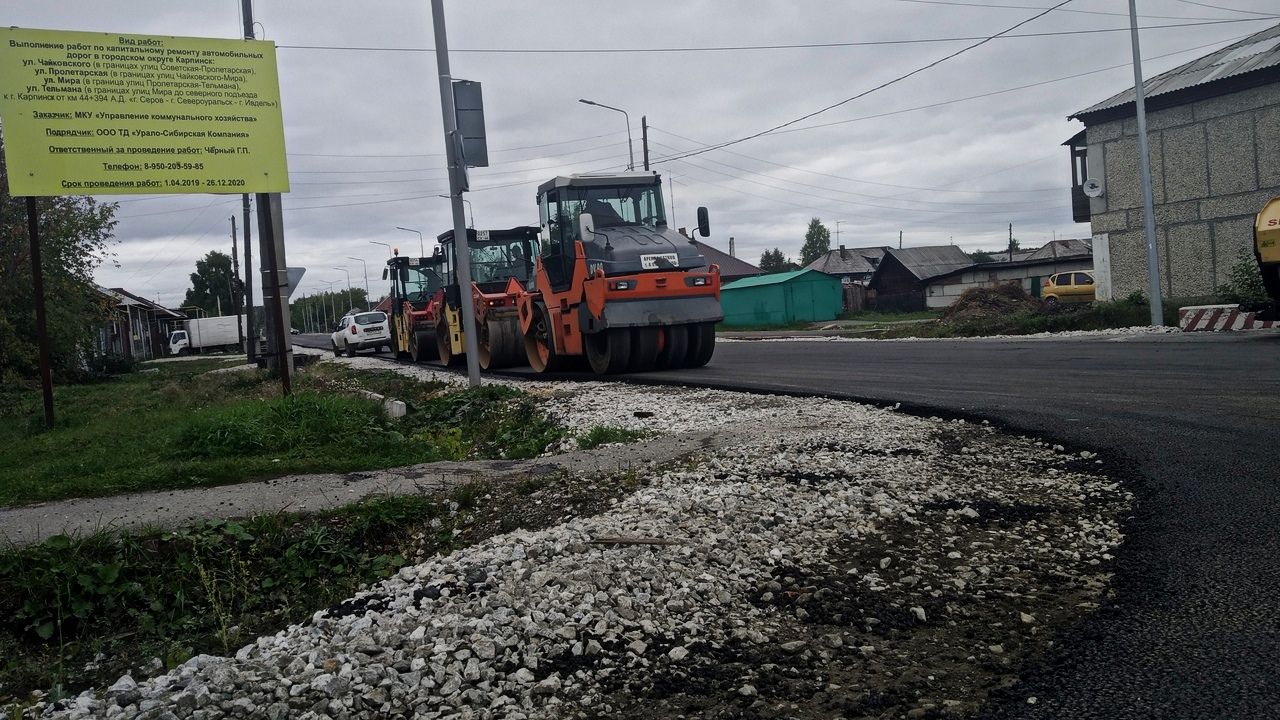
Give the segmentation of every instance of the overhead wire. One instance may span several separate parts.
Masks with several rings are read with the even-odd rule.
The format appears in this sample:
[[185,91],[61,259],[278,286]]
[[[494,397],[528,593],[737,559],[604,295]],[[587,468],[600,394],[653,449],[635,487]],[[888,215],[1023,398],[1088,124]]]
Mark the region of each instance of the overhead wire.
[[1174,0],[1179,3],[1207,8],[1260,16],[1267,18],[1273,18],[1277,16],[1274,14],[1236,8],[1191,0]]
[[[862,193],[806,183],[763,173],[759,171],[741,167],[704,157],[700,160],[727,168],[777,181],[828,192],[877,200],[885,200],[916,204],[947,206],[984,206],[1004,208],[1025,205],[1043,206],[1043,202],[1032,200],[1011,200],[1000,202],[946,201],[930,201]],[[651,141],[651,143],[677,152],[680,150],[664,143]],[[913,208],[903,207],[894,209],[909,210]],[[1057,192],[1061,192],[1063,188],[1053,188]],[[873,207],[889,207],[877,205],[868,204]],[[787,168],[789,169],[800,170],[799,168]]]
[[[445,157],[445,153],[423,154],[344,154],[322,153],[286,153],[290,156],[303,157],[330,157],[353,158],[412,158]],[[581,137],[568,140],[509,148],[489,149],[490,154],[511,152],[532,149],[536,149],[580,142],[623,134],[623,130],[613,132]]]
[[[928,109],[976,99],[980,99],[1069,80],[1119,69],[1132,67],[1131,61],[1110,66],[989,92],[881,113],[781,130],[771,134],[780,135],[880,118],[924,109]],[[1144,62],[1161,59],[1221,44],[1234,42],[1250,36],[1242,35],[1160,55],[1144,58]]]
[[[830,207],[823,207],[795,202],[772,195],[763,195],[732,186],[722,181],[710,180],[687,174],[689,169],[699,170],[697,165],[686,160],[675,161],[686,168],[682,177],[691,178],[698,182],[713,185],[738,194],[761,199],[774,203],[795,207],[813,212],[837,215],[844,213],[835,211]],[[942,221],[945,216],[922,218],[917,221],[917,226],[932,226],[991,227],[991,221],[967,220]],[[863,216],[876,221],[891,222],[897,220],[901,220],[901,216],[889,217],[864,212]],[[1000,216],[1003,224],[1007,219],[1020,217],[1029,211],[1021,211]]]
[[[290,175],[301,174],[369,174],[408,172],[441,171],[448,169],[443,166],[421,168],[382,169],[370,170],[290,170]],[[602,149],[627,145],[627,141],[605,144],[562,153],[542,155],[524,159],[508,161],[504,164],[515,164],[568,156]]]
[[[983,36],[955,36],[949,37],[887,40],[804,43],[633,48],[450,48],[451,53],[501,54],[636,54],[659,53],[700,53],[885,46],[971,41],[987,39]],[[296,50],[431,53],[435,48],[423,47],[396,47],[280,44],[277,49]],[[1130,27],[1117,28],[1100,28],[1030,33],[1009,33],[1000,35],[999,39],[1028,38],[1130,32]],[[1152,30],[1207,26],[1259,21],[1280,16],[1237,18],[1141,26],[1138,30]]]
[[854,95],[764,130],[708,147],[682,154],[677,157],[661,158],[651,163],[690,157],[716,149],[748,141],[800,122],[862,98],[940,65],[952,59],[982,46],[1001,36],[1038,19],[1071,2],[1073,0],[1062,0],[1057,4],[996,33],[893,78]]
[[[945,215],[1006,215],[1017,210],[1006,208],[998,210],[967,210],[920,208],[907,208],[829,197],[738,176],[711,168],[691,163],[685,158],[685,164],[701,170],[736,180],[767,188],[809,197],[833,203],[852,206],[913,213],[927,213]],[[1041,203],[1029,203],[1041,208],[1054,207]]]
[[[1016,190],[952,190],[944,188],[913,186],[872,181],[802,168],[773,161],[720,147],[721,152],[781,168],[839,180],[907,190],[975,194],[1017,194],[1061,192],[1060,187],[1028,188]],[[820,128],[936,107],[1044,85],[1131,66],[1127,63],[1108,67],[967,97],[948,100],[872,115],[780,131],[773,134],[782,134]],[[648,129],[669,135],[702,147],[709,147],[706,143],[650,123]],[[1202,49],[1210,46],[1236,41],[1238,37],[1146,58],[1153,60]],[[867,195],[874,198],[890,199],[895,196]],[[742,168],[735,168],[749,172],[756,172]]]
[[[894,2],[956,7],[967,7],[989,9],[1031,10],[1042,10],[1045,6],[1023,5],[1011,5],[953,0],[894,0]],[[1129,12],[1071,9],[1063,9],[1059,12],[1067,13],[1104,16],[1129,17]],[[1138,18],[1149,19],[1198,20],[1217,20],[1222,18],[1208,18],[1144,14],[1138,14]]]

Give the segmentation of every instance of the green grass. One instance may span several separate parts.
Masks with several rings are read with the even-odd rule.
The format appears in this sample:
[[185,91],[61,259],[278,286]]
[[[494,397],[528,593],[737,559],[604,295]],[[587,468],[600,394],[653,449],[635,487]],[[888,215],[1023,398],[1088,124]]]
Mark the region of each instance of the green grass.
[[717,324],[715,328],[717,332],[739,332],[762,331],[793,330],[799,330],[808,329],[812,323],[805,321],[796,321],[796,322],[776,324],[744,325],[728,325],[722,322]]
[[880,323],[887,323],[907,321],[938,319],[942,313],[935,310],[897,313],[893,312],[883,312],[868,310],[857,310],[843,313],[839,316],[839,320],[853,320]]
[[[240,522],[212,521],[174,532],[152,531],[123,536],[103,533],[82,538],[54,537],[37,546],[0,552],[0,704],[23,701],[34,689],[76,690],[90,683],[102,685],[158,656],[170,668],[199,653],[228,654],[259,634],[272,632],[346,598],[369,583],[389,576],[416,555],[450,550],[455,542],[452,531],[465,517],[450,511],[452,496],[384,498],[313,516],[286,514],[264,515]],[[105,659],[86,667],[100,653]]]
[[588,450],[607,444],[622,443],[628,443],[646,437],[647,433],[643,431],[609,426],[594,426],[578,440],[579,449]]
[[[210,486],[293,473],[350,471],[400,466],[442,459],[533,457],[562,435],[564,430],[544,415],[532,398],[512,388],[487,386],[476,391],[444,392],[440,385],[322,365],[299,372],[293,398],[280,398],[277,384],[258,371],[208,375],[202,373],[237,361],[205,360],[152,364],[144,370],[97,384],[55,388],[56,426],[50,431],[41,426],[38,392],[11,392],[0,395],[0,466],[0,506],[148,490]],[[411,412],[398,422],[384,418],[378,405],[345,392],[360,386],[404,399]]]

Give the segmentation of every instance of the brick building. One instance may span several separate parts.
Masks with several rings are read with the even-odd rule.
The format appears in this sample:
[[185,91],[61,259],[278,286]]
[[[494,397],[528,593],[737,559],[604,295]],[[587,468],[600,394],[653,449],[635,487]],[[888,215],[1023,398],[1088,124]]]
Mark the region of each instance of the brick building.
[[[1230,267],[1251,248],[1254,216],[1270,198],[1280,195],[1280,28],[1279,24],[1144,82],[1155,210],[1159,267],[1165,296],[1188,297],[1207,295],[1226,280]],[[1120,297],[1146,288],[1146,253],[1136,126],[1135,96],[1132,88],[1072,115],[1087,127],[1064,144],[1071,148],[1073,213],[1076,222],[1091,222],[1099,297]],[[1089,177],[1102,183],[1102,196],[1086,198],[1082,186]]]

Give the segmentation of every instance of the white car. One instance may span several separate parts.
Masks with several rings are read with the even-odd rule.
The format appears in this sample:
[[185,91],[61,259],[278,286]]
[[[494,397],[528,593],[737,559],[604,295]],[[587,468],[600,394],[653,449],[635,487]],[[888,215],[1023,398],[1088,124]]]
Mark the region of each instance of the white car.
[[338,328],[331,336],[332,349],[335,355],[340,355],[345,351],[348,357],[354,357],[357,350],[374,349],[390,349],[391,345],[390,323],[386,313],[379,311],[354,313],[344,316]]

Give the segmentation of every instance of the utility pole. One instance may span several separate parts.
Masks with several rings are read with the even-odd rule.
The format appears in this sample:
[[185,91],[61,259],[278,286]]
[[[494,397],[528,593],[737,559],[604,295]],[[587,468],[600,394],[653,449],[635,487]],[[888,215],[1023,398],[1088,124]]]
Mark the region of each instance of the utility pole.
[[1147,249],[1147,263],[1150,306],[1150,318],[1152,326],[1163,326],[1163,310],[1155,231],[1154,205],[1148,143],[1145,104],[1145,91],[1142,70],[1135,0],[1129,0],[1130,25],[1135,85],[1135,103],[1144,213],[1144,227]]
[[[256,199],[259,229],[259,240],[262,256],[260,270],[269,349],[274,357],[273,363],[279,371],[283,395],[290,395],[293,364],[291,342],[286,326],[290,321],[285,290],[288,286],[283,237],[282,205],[279,193],[256,193]],[[254,39],[252,0],[241,0],[245,39]]]
[[671,227],[675,225],[675,211],[674,188],[675,180],[673,175],[668,175],[668,180],[670,200],[670,210],[668,214],[668,226]]
[[[242,194],[243,233],[245,268],[244,286],[245,290],[246,320],[245,325],[247,361],[256,364],[258,347],[253,300],[253,268],[250,198],[249,194]],[[251,0],[242,0],[243,31],[245,39],[253,39],[252,4]]]
[[[472,280],[462,195],[466,188],[466,162],[462,154],[462,143],[457,131],[452,81],[450,72],[443,0],[431,0],[435,47],[446,151],[449,169],[449,182],[459,288],[470,288]],[[460,297],[464,335],[464,345],[470,387],[479,387],[481,382],[474,310],[471,292],[461,292]]]
[[241,306],[238,293],[235,286],[239,280],[239,270],[237,244],[237,235],[236,218],[233,214],[230,218],[231,224],[231,243],[233,266],[233,272],[231,280],[233,310],[237,320],[237,332],[238,342],[243,349],[244,346],[244,329],[241,323]]
[[642,127],[642,144],[643,166],[645,171],[650,171],[648,133],[647,116],[642,115],[641,121]]
[[[50,345],[47,324],[42,262],[39,243],[39,210],[36,197],[28,196],[25,201],[26,205],[28,228],[29,252],[32,269],[32,276],[38,351],[45,425],[49,430],[54,427],[54,404],[51,365]],[[130,321],[130,336],[132,333],[132,325]],[[133,349],[130,342],[131,355]]]
[[1007,249],[1009,262],[1013,262],[1014,242],[1012,232],[1012,225],[1010,222],[1008,228],[1008,245]]
[[903,231],[900,230],[899,235],[899,240],[898,249],[902,250],[903,246]]
[[253,299],[251,232],[249,195],[245,194],[242,198],[242,206],[244,223],[243,234],[243,242],[245,261],[244,281],[246,314],[245,327],[246,343],[245,343],[247,359],[250,363],[256,363],[257,355],[257,336],[255,322]]

